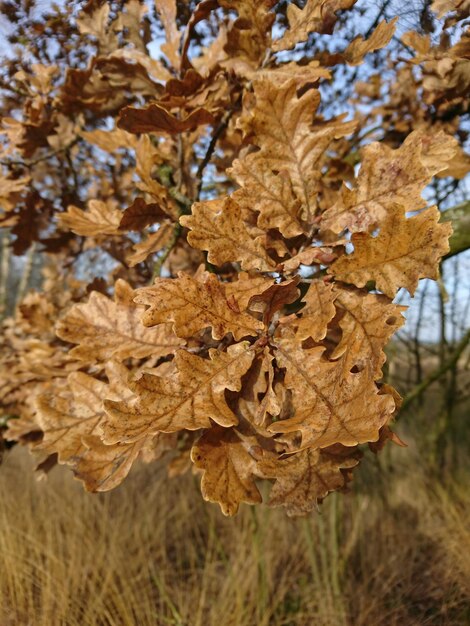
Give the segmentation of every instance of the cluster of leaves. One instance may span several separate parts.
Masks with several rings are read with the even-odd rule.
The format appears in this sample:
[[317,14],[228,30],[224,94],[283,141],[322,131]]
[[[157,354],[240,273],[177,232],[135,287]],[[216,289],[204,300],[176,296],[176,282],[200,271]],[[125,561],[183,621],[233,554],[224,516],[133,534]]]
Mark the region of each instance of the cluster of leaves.
[[[28,293],[13,316],[2,323],[0,374],[3,414],[19,417],[9,421],[5,437],[29,445],[45,471],[57,462],[69,465],[90,491],[105,491],[120,484],[137,458],[149,461],[166,456],[170,476],[189,469],[200,472],[203,497],[219,503],[224,514],[233,515],[241,502],[261,503],[257,480],[272,481],[269,504],[284,506],[290,516],[311,511],[329,492],[345,488],[366,444],[376,452],[389,440],[401,443],[389,427],[400,406],[399,394],[381,381],[385,346],[403,322],[404,307],[392,302],[399,288],[406,288],[412,296],[421,277],[437,278],[439,261],[448,251],[449,224],[439,224],[439,211],[421,196],[434,175],[461,177],[470,169],[458,140],[455,116],[468,104],[468,34],[452,46],[445,37],[435,46],[429,36],[407,33],[402,40],[417,53],[403,65],[394,99],[408,99],[409,116],[394,119],[403,102],[355,108],[355,116],[324,119],[317,84],[328,80],[339,66],[359,66],[367,54],[386,47],[395,33],[395,20],[379,22],[367,38],[355,37],[340,53],[293,55],[313,36],[333,35],[337,20],[354,6],[354,0],[307,0],[303,6],[266,0],[203,0],[198,3],[158,0],[152,13],[138,0],[116,3],[90,0],[78,11],[72,4],[38,20],[24,19],[13,4],[4,3],[21,42],[27,37],[30,55],[6,64],[2,81],[4,101],[0,224],[14,234],[13,250],[21,255],[36,241],[49,258],[41,293]],[[468,15],[468,3],[435,1],[431,7],[451,26]],[[385,140],[368,144],[358,157],[359,134],[373,118],[380,118]],[[379,97],[380,77],[358,86],[355,104]],[[149,55],[149,43],[162,40],[158,54]],[[82,278],[90,270],[96,274],[90,283]]]

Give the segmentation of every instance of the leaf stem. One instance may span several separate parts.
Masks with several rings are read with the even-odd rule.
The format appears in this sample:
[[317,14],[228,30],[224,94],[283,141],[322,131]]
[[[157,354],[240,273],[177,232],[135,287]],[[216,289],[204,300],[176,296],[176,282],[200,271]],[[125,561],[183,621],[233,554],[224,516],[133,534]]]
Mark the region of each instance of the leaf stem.
[[160,276],[162,268],[169,255],[176,244],[182,231],[182,227],[180,223],[176,222],[174,226],[173,232],[170,240],[164,252],[158,259],[154,266],[151,279],[151,285],[157,276]]
[[224,114],[221,121],[215,130],[212,137],[205,154],[199,166],[196,174],[196,178],[198,181],[196,196],[196,201],[199,200],[200,194],[202,189],[204,172],[211,159],[216,147],[217,142],[223,132],[227,127],[230,120],[234,112],[233,107]]

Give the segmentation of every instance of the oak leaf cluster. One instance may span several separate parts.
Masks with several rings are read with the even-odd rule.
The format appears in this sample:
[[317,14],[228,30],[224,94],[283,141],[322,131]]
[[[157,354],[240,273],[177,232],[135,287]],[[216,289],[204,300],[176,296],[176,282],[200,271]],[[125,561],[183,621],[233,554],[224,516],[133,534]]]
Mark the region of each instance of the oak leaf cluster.
[[[447,108],[469,106],[462,80],[469,81],[468,32],[454,45],[412,32],[402,36],[413,56],[399,67],[389,101],[335,116],[324,113],[319,87],[341,66],[358,67],[368,55],[386,48],[396,31],[396,20],[379,22],[367,38],[357,36],[343,48],[300,59],[293,53],[317,36],[331,41],[355,0],[312,0],[278,9],[272,0],[207,0],[197,3],[157,0],[153,14],[138,0],[117,3],[89,0],[78,14],[70,3],[64,16],[47,16],[36,28],[57,32],[62,57],[48,66],[43,49],[31,47],[36,61],[10,73],[16,92],[4,97],[7,114],[2,118],[2,172],[0,226],[11,229],[15,252],[22,254],[34,245],[42,250],[44,265],[41,291],[28,293],[2,326],[0,370],[1,410],[11,416],[4,438],[29,445],[44,472],[57,462],[68,465],[90,491],[105,491],[120,485],[136,461],[167,461],[170,476],[189,469],[201,475],[202,497],[219,504],[224,514],[235,515],[241,503],[260,504],[265,483],[273,484],[266,501],[293,516],[310,512],[332,491],[345,490],[368,445],[376,452],[388,441],[401,443],[390,427],[401,405],[398,393],[382,381],[386,345],[404,322],[404,307],[393,301],[400,288],[413,295],[421,278],[438,278],[439,262],[449,249],[450,224],[439,222],[439,211],[422,196],[435,175],[462,178],[469,168]],[[467,5],[436,0],[431,7],[446,27],[468,15]],[[380,119],[384,139],[365,143],[358,157],[358,140],[374,119]],[[373,99],[382,79],[374,76],[366,86],[359,83],[352,104]],[[152,27],[164,41],[157,54],[149,54]],[[423,108],[412,99],[422,90]],[[411,113],[395,120],[404,107]]]

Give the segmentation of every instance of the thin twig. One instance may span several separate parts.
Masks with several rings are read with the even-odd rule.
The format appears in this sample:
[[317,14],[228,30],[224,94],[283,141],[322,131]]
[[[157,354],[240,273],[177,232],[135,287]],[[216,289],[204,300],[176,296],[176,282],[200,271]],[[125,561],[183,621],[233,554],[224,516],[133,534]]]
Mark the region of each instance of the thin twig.
[[157,276],[160,276],[162,268],[170,253],[175,246],[178,240],[182,230],[182,226],[178,221],[174,225],[172,236],[164,252],[157,260],[154,266],[151,279],[151,284],[153,284],[154,280]]
[[78,143],[79,139],[77,136],[72,142],[67,145],[56,150],[51,151],[41,156],[34,159],[22,160],[0,160],[0,165],[8,166],[20,166],[29,168],[41,162],[49,159],[63,152],[66,152],[76,144]]
[[215,150],[217,142],[223,132],[227,127],[230,120],[235,110],[232,108],[225,113],[221,121],[215,130],[212,137],[203,159],[200,164],[197,171],[196,176],[198,183],[196,196],[196,200],[199,200],[203,182],[203,177],[205,169],[209,163]]

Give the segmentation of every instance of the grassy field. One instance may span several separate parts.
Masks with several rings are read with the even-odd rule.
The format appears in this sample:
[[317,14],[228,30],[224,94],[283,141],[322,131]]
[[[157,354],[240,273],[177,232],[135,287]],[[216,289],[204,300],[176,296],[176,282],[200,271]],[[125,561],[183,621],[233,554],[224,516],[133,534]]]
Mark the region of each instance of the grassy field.
[[290,520],[278,509],[243,507],[236,519],[224,519],[215,505],[203,503],[197,489],[198,478],[190,475],[168,481],[156,465],[139,467],[121,487],[111,494],[87,495],[63,467],[54,470],[47,481],[35,482],[27,452],[17,448],[8,454],[0,471],[0,626],[158,626],[168,624],[184,626],[424,626],[428,625],[463,626],[470,623],[470,496],[467,476],[440,482],[426,468],[416,449],[412,446],[385,452],[379,462],[372,454],[363,465],[349,494],[329,497],[319,511],[309,518]]

